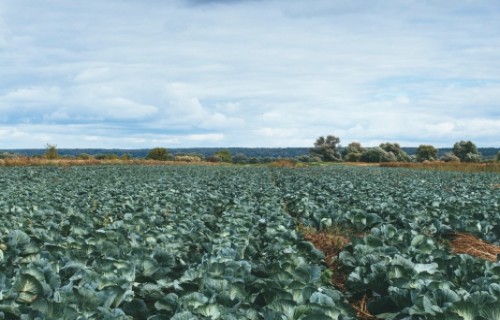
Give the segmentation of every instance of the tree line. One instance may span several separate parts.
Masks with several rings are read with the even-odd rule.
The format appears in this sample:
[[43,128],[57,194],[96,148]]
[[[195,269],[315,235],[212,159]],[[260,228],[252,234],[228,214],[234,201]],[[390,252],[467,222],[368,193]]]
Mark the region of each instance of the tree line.
[[[419,162],[440,160],[446,162],[460,162],[475,163],[484,161],[476,145],[470,141],[458,141],[453,146],[452,151],[438,157],[438,149],[432,145],[424,144],[417,147],[415,156],[408,155],[401,147],[398,143],[383,143],[376,147],[364,147],[358,142],[352,142],[344,148],[340,148],[340,138],[332,135],[325,136],[320,136],[315,142],[309,153],[316,161],[333,162],[366,162],[370,163],[391,162],[410,162],[414,161]],[[496,160],[500,162],[500,151],[496,155]]]
[[[386,142],[374,147],[364,147],[358,142],[351,142],[345,147],[340,146],[340,138],[332,135],[318,137],[311,148],[226,148],[222,149],[212,148],[168,149],[164,147],[158,147],[150,149],[131,150],[109,149],[64,149],[60,152],[56,145],[47,144],[44,152],[40,154],[40,149],[33,149],[19,150],[23,152],[32,152],[28,157],[50,159],[105,160],[117,160],[148,159],[162,161],[201,162],[199,161],[234,163],[239,164],[252,164],[272,162],[281,159],[287,159],[299,162],[370,162],[374,163],[389,162],[422,162],[429,161],[462,162],[475,163],[495,158],[500,162],[500,150],[493,148],[480,149],[487,155],[484,159],[475,144],[470,141],[457,141],[452,148],[446,148],[439,150],[431,145],[423,144],[415,148],[403,148],[397,143]],[[23,157],[22,153],[0,152],[0,159]]]

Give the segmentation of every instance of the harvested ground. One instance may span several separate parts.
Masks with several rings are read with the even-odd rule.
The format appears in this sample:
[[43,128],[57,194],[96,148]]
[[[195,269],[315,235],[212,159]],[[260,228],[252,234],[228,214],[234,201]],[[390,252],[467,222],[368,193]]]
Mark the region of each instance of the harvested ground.
[[500,247],[493,244],[488,243],[470,234],[462,233],[457,233],[453,235],[453,239],[451,242],[452,252],[459,254],[466,254],[493,262],[497,262],[497,257],[500,253]]

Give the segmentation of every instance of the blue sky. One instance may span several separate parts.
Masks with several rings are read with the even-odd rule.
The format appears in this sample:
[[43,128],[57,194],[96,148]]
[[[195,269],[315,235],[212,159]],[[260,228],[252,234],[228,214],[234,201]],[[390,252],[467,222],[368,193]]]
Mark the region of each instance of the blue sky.
[[393,0],[389,1],[325,0],[172,0],[168,1],[150,0],[2,0],[0,4],[0,148],[42,148],[48,143],[64,148],[144,148],[157,146],[174,147],[272,147],[311,146],[318,136],[332,134],[339,136],[343,145],[356,140],[369,147],[384,142],[398,142],[406,147],[424,144],[447,147],[460,140],[471,140],[481,147],[500,147],[500,2],[476,0]]

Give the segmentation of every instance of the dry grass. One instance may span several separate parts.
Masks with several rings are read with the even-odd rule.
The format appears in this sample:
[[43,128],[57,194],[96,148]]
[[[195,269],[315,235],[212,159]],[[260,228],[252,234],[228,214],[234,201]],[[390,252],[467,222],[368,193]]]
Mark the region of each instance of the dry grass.
[[223,163],[201,162],[179,161],[161,161],[137,159],[132,160],[110,159],[103,160],[91,159],[81,160],[83,159],[54,159],[52,160],[40,158],[20,157],[16,157],[16,158],[0,159],[0,166],[71,166],[94,165],[207,165],[211,166],[222,165],[228,165]]
[[384,167],[408,168],[415,169],[447,171],[472,172],[485,172],[500,173],[500,162],[476,163],[445,162],[441,161],[434,161],[432,162],[414,163],[396,162],[380,163],[379,166]]
[[269,163],[268,165],[269,167],[284,168],[294,168],[298,166],[298,163],[295,161],[287,159],[281,159]]
[[379,163],[375,163],[357,162],[346,162],[342,164],[345,164],[351,166],[369,167],[375,167],[380,165]]
[[[347,235],[350,232],[347,232],[341,228],[332,228],[318,232],[314,229],[309,227],[299,226],[298,230],[304,234],[304,238],[312,243],[316,248],[324,253],[325,257],[325,263],[332,272],[332,276],[331,281],[334,286],[342,292],[346,292],[346,283],[348,276],[345,272],[342,271],[338,259],[339,254],[350,241]],[[361,300],[357,299],[352,299],[349,301],[356,313],[357,319],[368,320],[377,319],[367,311],[367,304],[368,296],[364,295]]]
[[497,257],[500,253],[500,247],[493,244],[488,243],[469,234],[463,233],[457,233],[453,235],[453,240],[451,241],[452,253],[465,254],[476,257],[493,262],[497,262]]

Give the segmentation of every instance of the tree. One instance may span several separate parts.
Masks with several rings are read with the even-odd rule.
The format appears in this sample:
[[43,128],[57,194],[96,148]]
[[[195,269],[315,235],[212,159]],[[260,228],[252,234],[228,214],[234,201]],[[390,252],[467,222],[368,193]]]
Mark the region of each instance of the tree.
[[92,156],[86,153],[82,153],[78,155],[77,158],[79,160],[89,160],[93,157]]
[[125,153],[120,156],[120,160],[127,161],[132,159],[132,156],[129,154]]
[[322,161],[333,162],[338,162],[342,160],[341,154],[339,153],[338,146],[340,142],[339,138],[329,134],[326,138],[322,136],[319,137],[314,144],[314,148],[310,149],[310,154],[313,156],[318,156]]
[[426,160],[431,161],[433,161],[437,159],[438,150],[433,146],[431,145],[421,145],[417,148],[416,153],[416,157],[417,161],[422,162]]
[[345,161],[352,162],[356,162],[360,161],[362,153],[363,153],[364,149],[359,142],[351,142],[347,147],[342,150],[342,156]]
[[249,160],[247,156],[243,153],[237,153],[232,159],[233,163],[239,164],[243,164],[248,163]]
[[380,144],[380,148],[387,152],[388,153],[392,153],[395,159],[394,161],[405,162],[411,162],[411,158],[405,151],[401,149],[400,145],[397,143],[387,143],[389,142]]
[[460,162],[460,159],[455,155],[451,152],[448,152],[439,158],[439,160],[446,162]]
[[146,158],[148,159],[155,160],[164,161],[168,160],[169,157],[168,152],[166,148],[158,147],[157,147],[150,150]]
[[46,146],[46,150],[44,156],[47,159],[58,159],[59,157],[58,151],[56,145],[47,144]]
[[221,162],[232,162],[232,157],[230,151],[226,149],[222,150],[220,150],[215,153],[214,154],[215,157],[219,158]]
[[361,155],[360,160],[363,162],[379,163],[382,162],[393,162],[397,161],[396,157],[392,152],[388,152],[383,149],[380,147],[372,147],[374,148],[369,148],[365,149]]
[[496,161],[499,161],[500,163],[500,151],[499,151],[496,156]]
[[469,141],[461,141],[455,143],[452,150],[454,155],[458,157],[459,158],[461,162],[477,162],[481,161],[481,156],[476,146],[473,142]]

